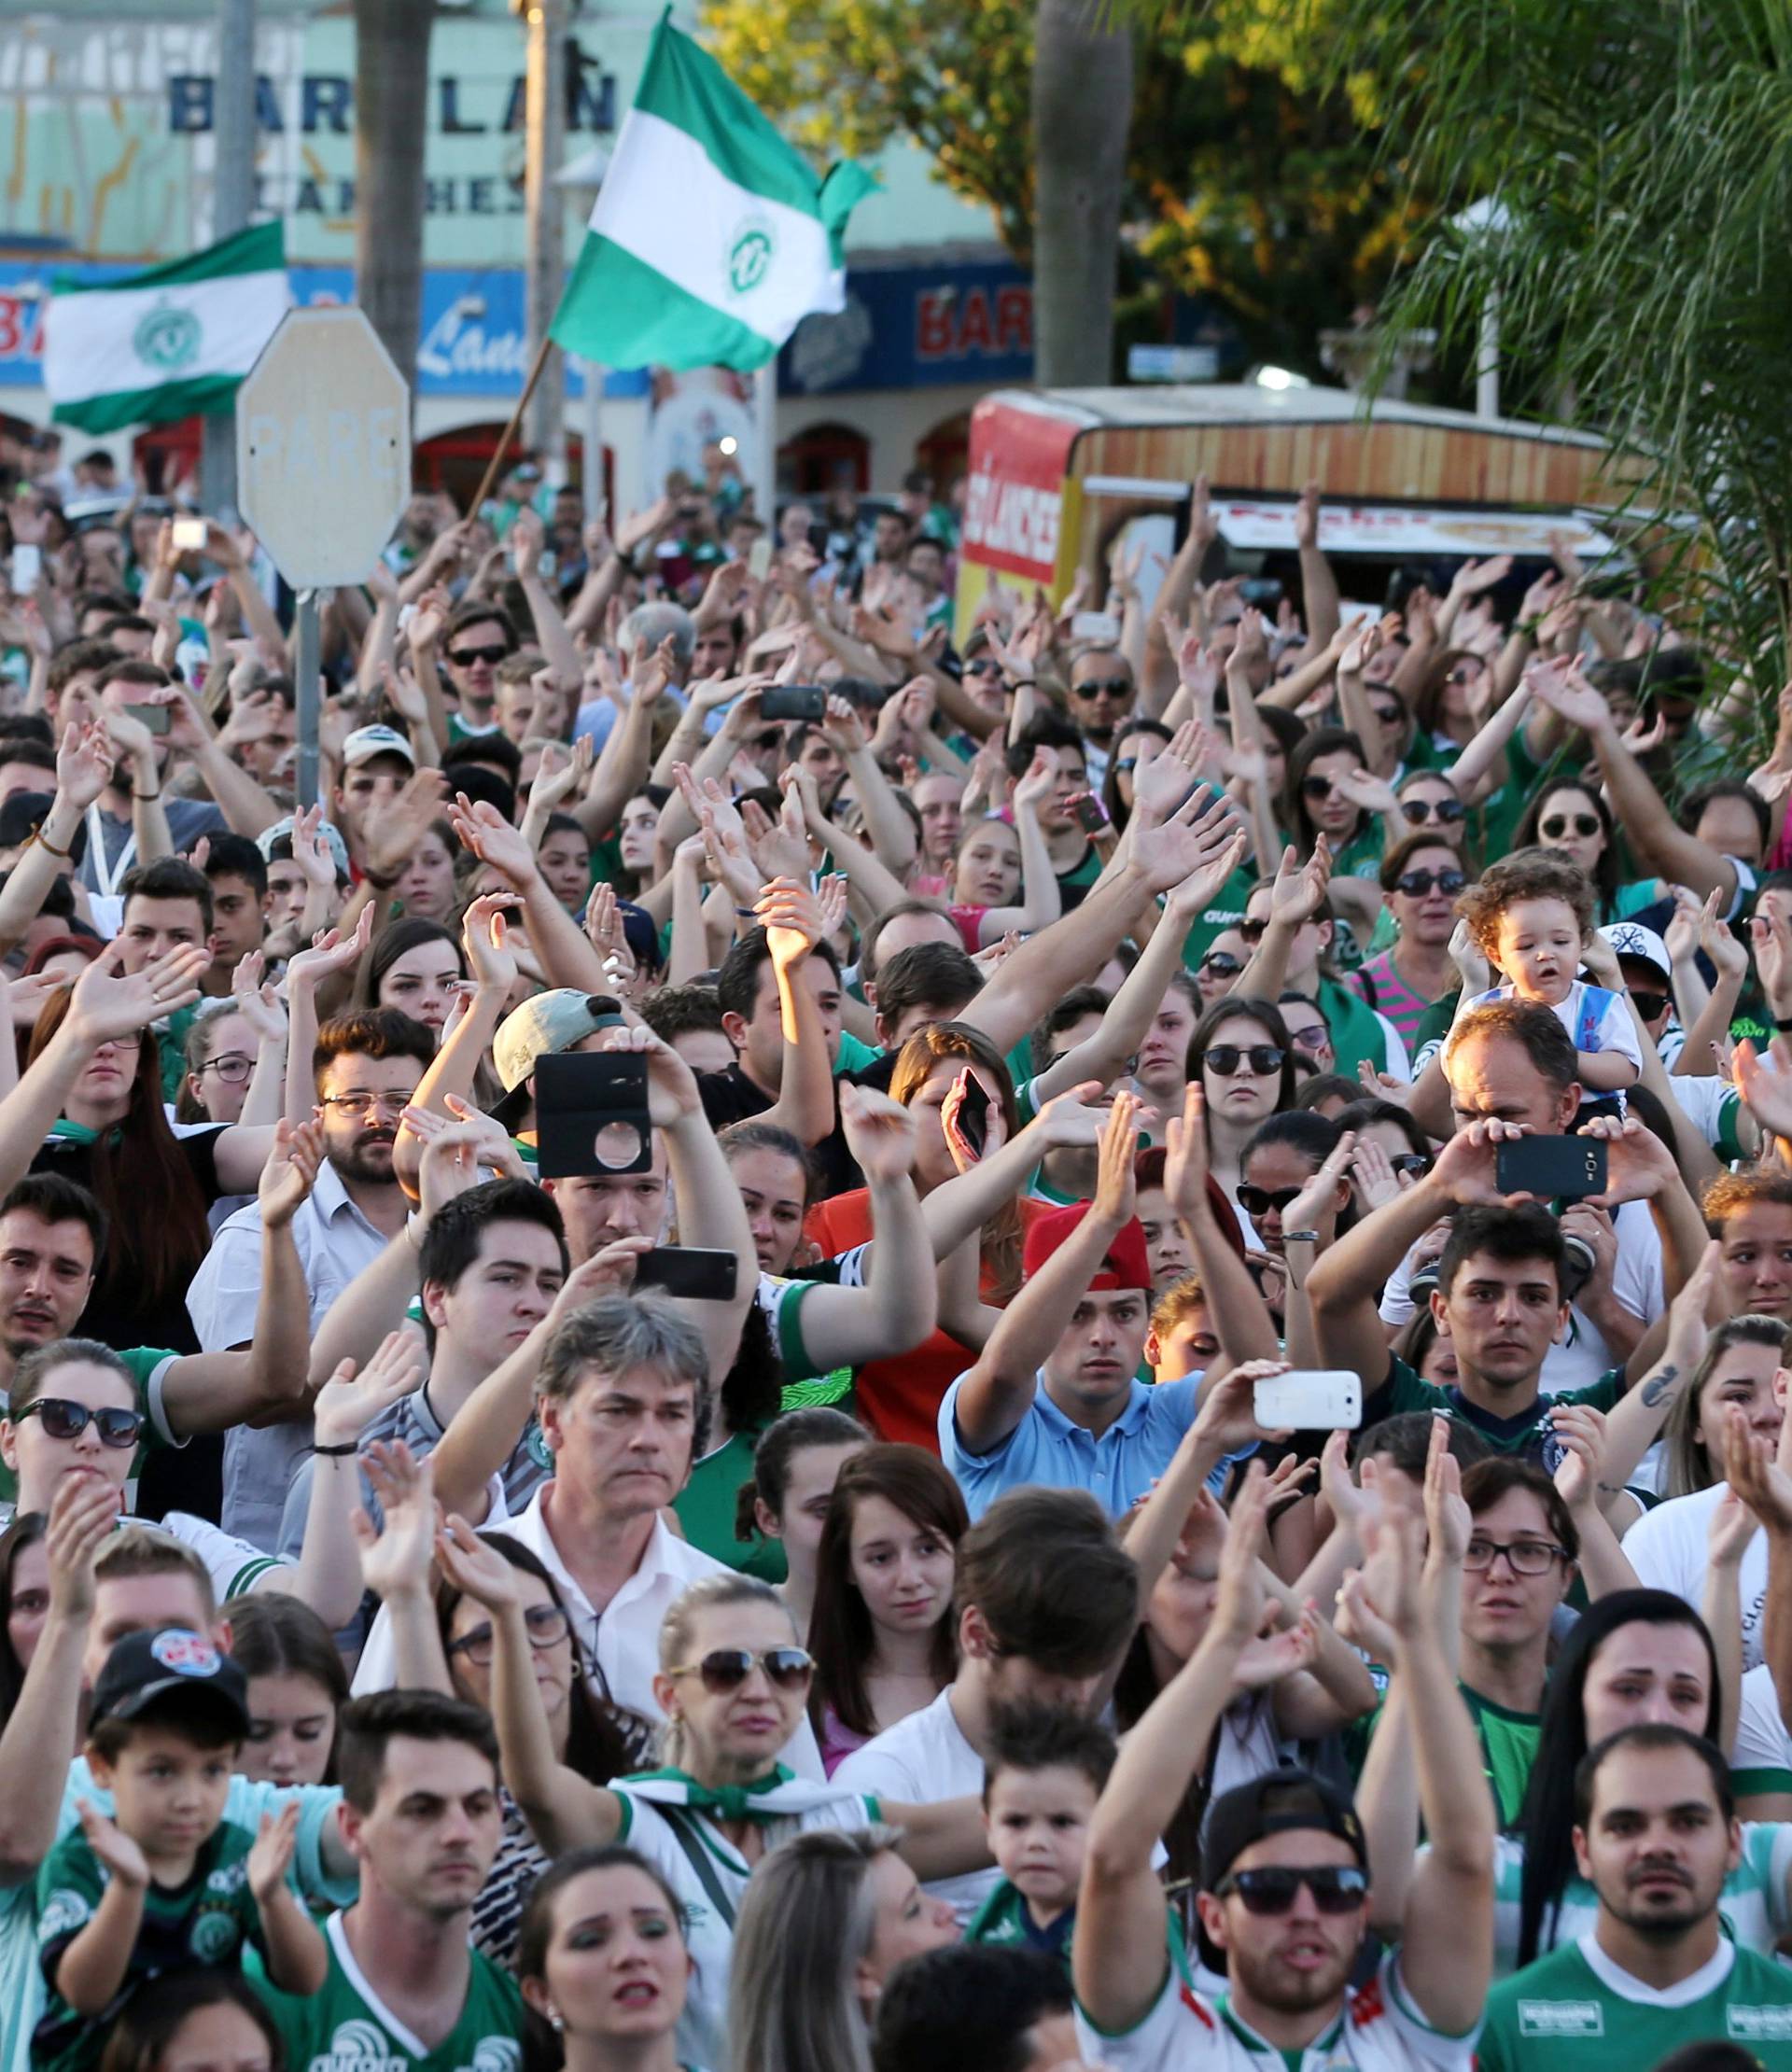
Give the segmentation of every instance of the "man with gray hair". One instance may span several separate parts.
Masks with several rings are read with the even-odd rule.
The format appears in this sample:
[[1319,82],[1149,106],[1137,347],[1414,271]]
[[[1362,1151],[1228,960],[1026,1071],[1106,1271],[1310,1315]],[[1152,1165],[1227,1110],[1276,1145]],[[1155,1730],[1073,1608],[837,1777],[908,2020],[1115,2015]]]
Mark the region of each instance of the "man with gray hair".
[[[631,658],[632,677],[638,677],[646,658],[670,637],[673,646],[667,696],[675,707],[683,710],[682,691],[690,679],[692,663],[697,641],[697,629],[692,615],[679,605],[665,600],[637,605],[620,623],[619,639],[623,652]],[[587,735],[600,750],[619,718],[619,707],[609,695],[600,695],[580,707],[573,732],[574,740]]]

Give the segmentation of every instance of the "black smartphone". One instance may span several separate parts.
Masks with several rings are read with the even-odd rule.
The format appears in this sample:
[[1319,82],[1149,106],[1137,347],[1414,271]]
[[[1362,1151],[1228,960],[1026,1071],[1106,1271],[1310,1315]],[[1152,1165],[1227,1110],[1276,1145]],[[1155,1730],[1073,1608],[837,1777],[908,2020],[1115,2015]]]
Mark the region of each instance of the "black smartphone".
[[539,1171],[543,1178],[624,1174],[651,1169],[652,1148],[647,1093],[647,1059],[638,1053],[549,1054],[538,1058],[534,1069]]
[[987,1090],[974,1073],[968,1073],[965,1097],[959,1110],[958,1122],[960,1132],[974,1152],[981,1157],[987,1140],[987,1121],[990,1099]]
[[166,703],[128,705],[123,707],[126,713],[136,720],[153,735],[164,735],[169,733],[171,722],[171,707]]
[[760,704],[761,718],[767,721],[819,721],[825,715],[827,693],[821,685],[773,685],[762,693]]
[[1081,793],[1071,802],[1073,814],[1080,827],[1086,833],[1093,835],[1105,830],[1108,825],[1108,817],[1099,799],[1093,793]]
[[1530,1136],[1499,1143],[1496,1153],[1496,1184],[1503,1193],[1527,1193],[1541,1199],[1585,1197],[1603,1193],[1607,1183],[1607,1146],[1603,1141],[1577,1136]]
[[633,1284],[635,1291],[655,1289],[669,1295],[693,1300],[731,1301],[736,1294],[738,1263],[735,1253],[721,1250],[667,1246],[653,1249],[638,1257]]

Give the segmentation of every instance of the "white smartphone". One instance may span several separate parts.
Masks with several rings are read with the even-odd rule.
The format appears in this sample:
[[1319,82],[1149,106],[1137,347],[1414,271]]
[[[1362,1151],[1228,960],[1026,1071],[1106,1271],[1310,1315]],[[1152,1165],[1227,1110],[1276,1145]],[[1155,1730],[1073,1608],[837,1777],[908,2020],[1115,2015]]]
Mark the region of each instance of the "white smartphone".
[[28,595],[36,588],[41,573],[42,553],[37,544],[17,544],[12,550],[9,567],[9,578],[12,590],[17,595]]
[[749,577],[756,581],[763,581],[769,574],[774,550],[772,539],[762,536],[753,540],[749,550],[748,564]]
[[207,526],[204,519],[197,517],[180,517],[173,521],[173,543],[175,549],[183,553],[203,549],[207,539]]
[[1122,632],[1120,622],[1113,615],[1104,611],[1085,611],[1073,614],[1071,624],[1071,635],[1073,639],[1110,643],[1118,641]]
[[1362,1386],[1359,1375],[1348,1370],[1298,1370],[1258,1380],[1253,1384],[1253,1415],[1258,1425],[1268,1431],[1298,1429],[1357,1429],[1362,1419]]

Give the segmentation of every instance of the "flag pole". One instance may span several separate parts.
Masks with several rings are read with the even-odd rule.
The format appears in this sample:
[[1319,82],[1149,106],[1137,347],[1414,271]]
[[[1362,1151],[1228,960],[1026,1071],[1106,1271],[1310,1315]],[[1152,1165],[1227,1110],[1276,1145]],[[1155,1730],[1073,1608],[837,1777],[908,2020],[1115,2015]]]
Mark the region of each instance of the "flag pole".
[[552,337],[543,336],[526,381],[513,412],[502,433],[468,513],[470,518],[478,515],[492,488],[541,376],[553,343]]

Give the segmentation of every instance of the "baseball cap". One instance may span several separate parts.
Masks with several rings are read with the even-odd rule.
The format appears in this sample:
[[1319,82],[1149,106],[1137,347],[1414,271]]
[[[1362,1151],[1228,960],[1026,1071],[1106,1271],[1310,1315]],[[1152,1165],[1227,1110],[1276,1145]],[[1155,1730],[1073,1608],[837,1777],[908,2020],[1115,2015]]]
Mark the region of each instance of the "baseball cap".
[[493,1043],[494,1063],[506,1095],[491,1113],[507,1125],[521,1115],[527,1104],[524,1085],[540,1057],[564,1052],[586,1036],[603,1029],[626,1026],[617,1002],[608,996],[588,994],[570,988],[558,988],[535,995],[511,1013],[498,1027]]
[[[1152,1286],[1142,1225],[1135,1216],[1115,1233],[1089,1286],[1092,1291],[1138,1290],[1149,1292]],[[1023,1246],[1023,1277],[1029,1279],[1035,1275],[1070,1238],[1094,1205],[1085,1200],[1050,1211],[1029,1223]]]
[[[319,821],[317,832],[328,849],[339,877],[346,877],[349,873],[349,860],[345,843],[340,832],[329,821]],[[272,861],[273,847],[283,838],[290,838],[294,824],[294,816],[287,815],[264,830],[255,840],[264,861]]]
[[1222,1883],[1236,1859],[1249,1847],[1273,1834],[1295,1830],[1314,1830],[1337,1836],[1351,1846],[1360,1865],[1367,1868],[1366,1844],[1351,1799],[1327,1780],[1309,1771],[1290,1766],[1270,1770],[1214,1799],[1209,1811],[1202,1855],[1201,1888],[1211,1893]]
[[1653,930],[1638,922],[1625,920],[1603,926],[1597,931],[1620,959],[1630,959],[1647,963],[1659,972],[1664,980],[1672,982],[1672,961],[1664,939]]
[[196,1708],[210,1707],[239,1738],[248,1735],[247,1681],[241,1668],[207,1638],[188,1629],[172,1627],[127,1635],[109,1653],[93,1689],[91,1719],[95,1723],[108,1716],[133,1720],[162,1700],[175,1696]]
[[415,752],[407,737],[392,727],[383,724],[375,724],[357,729],[348,735],[343,745],[342,761],[344,767],[356,767],[382,754],[394,754],[403,758],[414,770],[417,761]]

